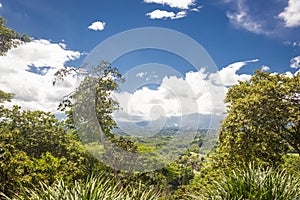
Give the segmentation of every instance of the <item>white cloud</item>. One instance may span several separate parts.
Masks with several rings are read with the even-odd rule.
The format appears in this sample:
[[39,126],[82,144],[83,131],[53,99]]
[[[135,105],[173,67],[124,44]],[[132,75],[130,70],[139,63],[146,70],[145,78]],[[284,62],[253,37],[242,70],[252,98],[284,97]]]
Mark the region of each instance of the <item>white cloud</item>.
[[239,0],[221,0],[225,3],[228,10],[226,14],[231,24],[236,28],[240,28],[258,34],[268,35],[277,34],[284,30],[278,25],[278,20],[274,16],[278,14],[280,5],[279,1],[273,2],[272,6],[262,7],[261,4],[252,3],[251,1]]
[[186,11],[181,11],[177,13],[176,13],[175,17],[171,18],[174,19],[178,19],[186,17],[187,13]]
[[227,12],[226,16],[228,17],[231,23],[238,27],[241,27],[249,31],[259,34],[266,34],[268,33],[264,31],[262,25],[259,23],[252,20],[248,15],[246,11],[242,10],[239,10],[241,11],[235,13]]
[[284,73],[285,76],[289,78],[291,78],[295,75],[294,74],[288,71]]
[[300,1],[298,0],[289,0],[288,5],[288,6],[283,9],[285,10],[278,15],[285,23],[285,26],[291,28],[295,27],[299,27],[300,25]]
[[[195,113],[206,113],[224,112],[224,106],[222,101],[218,102],[213,102],[213,94],[207,84],[213,85],[198,77],[202,77],[204,71],[200,71],[198,72],[188,72],[184,79],[173,76],[164,77],[160,86],[156,89],[151,89],[144,87],[132,93],[125,92],[119,93],[114,93],[114,97],[119,101],[122,111],[114,113],[114,117],[119,121],[140,121],[144,120],[151,121],[156,120],[162,117],[182,116],[183,115]],[[217,99],[224,99],[224,91],[219,91],[217,94],[219,95]],[[224,88],[218,86],[218,90],[223,90]],[[223,105],[215,105],[220,102]]]
[[270,69],[271,68],[265,65],[264,65],[261,67],[261,71],[269,71]]
[[247,30],[256,34],[260,34],[270,36],[281,37],[285,35],[293,34],[293,29],[289,29],[287,28],[300,27],[300,0],[278,0],[265,2],[267,6],[262,6],[261,3],[254,3],[253,1],[243,0],[221,0],[222,3],[226,4],[227,16],[234,27],[243,29]]
[[189,9],[190,7],[191,6],[195,4],[196,0],[144,0],[145,3],[154,3],[158,4],[167,5],[173,8],[184,9]]
[[295,47],[300,47],[300,41],[294,41],[293,43],[292,41],[292,46]]
[[158,19],[171,18],[175,16],[175,13],[174,12],[170,12],[162,10],[157,10],[159,9],[155,10],[151,12],[146,14],[146,16],[148,16],[152,19]]
[[0,4],[0,8],[2,8],[3,7],[1,3]]
[[227,90],[227,86],[231,86],[238,83],[238,80],[244,81],[250,79],[252,75],[246,74],[238,75],[237,71],[248,63],[259,61],[257,60],[248,60],[250,61],[237,62],[223,68],[220,72],[212,73],[207,73],[205,67],[196,72],[188,72],[181,78],[174,76],[167,76],[163,77],[160,86],[156,89],[152,89],[144,87],[131,93],[127,92],[116,92],[112,95],[119,101],[122,111],[114,113],[114,116],[117,121],[125,121],[130,122],[147,120],[151,121],[156,120],[162,117],[181,116],[195,113],[202,114],[222,114],[225,110],[225,105],[223,101]]
[[181,18],[186,17],[187,14],[186,11],[181,11],[177,13],[156,9],[158,10],[155,10],[151,12],[146,14],[147,17],[148,15],[150,19],[166,19],[168,18],[173,19],[177,19]]
[[[8,51],[6,56],[0,57],[0,80],[1,90],[8,92],[14,93],[15,97],[12,102],[7,105],[9,106],[15,104],[22,106],[23,109],[34,110],[42,110],[57,113],[57,107],[63,96],[64,96],[74,90],[76,83],[76,79],[69,75],[63,82],[59,82],[53,87],[52,82],[54,77],[54,73],[59,69],[63,68],[66,62],[77,59],[81,56],[80,52],[64,49],[65,45],[52,43],[46,40],[34,40],[30,42]],[[33,73],[32,70],[39,73]]]
[[136,76],[136,77],[141,78],[145,77],[146,74],[147,76],[147,72],[139,72],[141,73],[137,73]]
[[151,12],[146,14],[147,17],[148,15],[150,19],[158,19],[171,18],[175,16],[175,13],[174,12],[170,12],[162,10],[157,10],[159,9],[155,10]]
[[292,58],[290,62],[290,67],[293,68],[297,69],[300,68],[300,56],[299,56]]
[[[183,18],[187,16],[188,12],[192,11],[193,12],[199,12],[200,10],[203,6],[200,6],[196,7],[196,0],[144,0],[144,2],[149,3],[154,3],[158,4],[167,5],[173,8],[179,9],[179,11],[177,12],[163,10],[157,9],[153,11],[146,14],[150,19],[166,19],[168,18],[173,20]],[[190,7],[193,6],[195,7]]]
[[238,62],[231,64],[226,67],[221,69],[218,73],[221,79],[223,84],[226,86],[231,86],[239,83],[237,82],[239,81],[245,81],[250,79],[252,75],[246,74],[237,75],[239,74],[235,73],[248,63],[258,62],[258,60],[256,59],[254,60],[244,61]]
[[191,9],[190,10],[195,12],[199,12],[202,7],[203,9],[203,6],[199,6]]
[[300,47],[300,41],[286,41],[282,43],[285,45],[295,47]]
[[97,22],[94,22],[87,28],[95,31],[100,31],[104,30],[106,23],[101,21],[95,21]]

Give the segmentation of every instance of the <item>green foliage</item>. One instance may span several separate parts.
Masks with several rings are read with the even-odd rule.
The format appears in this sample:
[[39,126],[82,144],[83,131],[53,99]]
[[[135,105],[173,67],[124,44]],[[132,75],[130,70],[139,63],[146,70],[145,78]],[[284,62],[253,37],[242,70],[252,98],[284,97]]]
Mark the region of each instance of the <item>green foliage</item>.
[[[85,67],[86,69],[67,67],[56,72],[53,84],[67,76],[75,73],[78,76],[83,78],[83,80],[75,91],[65,97],[59,107],[61,111],[67,110],[68,119],[70,124],[74,126],[73,118],[77,119],[77,116],[73,114],[80,114],[79,118],[84,118],[84,120],[90,120],[91,115],[95,113],[99,124],[104,134],[109,137],[112,136],[111,131],[116,125],[111,115],[113,111],[119,110],[118,102],[113,99],[111,95],[113,91],[118,90],[118,83],[124,81],[121,74],[116,67],[112,67],[108,62],[102,61],[96,67]],[[85,142],[93,142],[97,141],[98,137],[91,134],[94,130],[90,130],[87,134],[82,132],[81,139]],[[91,129],[91,126],[85,126],[81,129]],[[75,124],[78,126],[82,126],[82,124]]]
[[289,173],[296,175],[294,176],[298,176],[300,173],[300,156],[297,154],[288,154],[284,156],[284,161],[279,167],[279,169],[284,170],[282,169],[286,169]]
[[249,81],[241,82],[237,85],[230,88],[227,93],[225,101],[227,104],[227,116],[223,122],[220,129],[219,144],[219,151],[222,155],[221,160],[224,162],[234,163],[239,162],[245,163],[249,161],[255,161],[264,163],[268,165],[278,165],[282,160],[282,156],[287,152],[289,147],[292,147],[294,152],[300,153],[300,100],[299,96],[300,92],[300,73],[297,74],[290,78],[285,75],[273,74],[257,71]]
[[0,104],[5,102],[6,101],[11,101],[11,100],[14,95],[11,93],[7,93],[1,90],[0,91]]
[[[47,184],[41,182],[39,187],[33,189],[23,188],[23,193],[19,195],[16,195],[12,198],[16,200],[21,199],[50,200],[54,199],[65,200],[73,199],[74,200],[98,200],[102,199],[113,200],[153,200],[159,199],[161,195],[160,191],[151,186],[149,187],[144,187],[140,183],[138,187],[133,187],[129,185],[125,187],[122,186],[121,182],[116,182],[106,177],[103,174],[98,176],[89,178],[84,182],[80,182],[76,181],[74,185],[70,187],[61,180],[52,186],[48,186]],[[7,199],[11,198],[6,197]]]
[[222,179],[223,175],[224,168],[222,168],[219,166],[214,164],[212,160],[209,159],[211,158],[206,158],[206,160],[202,162],[201,166],[198,171],[194,172],[194,177],[185,185],[181,185],[175,190],[171,192],[168,198],[168,199],[173,200],[192,199],[191,194],[203,194],[206,192],[206,188],[210,187],[214,181],[218,182]]
[[300,198],[300,177],[295,177],[291,175],[284,170],[282,171],[278,171],[271,168],[265,168],[259,166],[249,165],[243,169],[236,169],[226,173],[225,172],[221,181],[214,181],[212,186],[208,188],[201,194],[191,196],[195,199],[231,199],[236,200],[240,199],[255,200],[259,199],[264,200],[294,200]]
[[85,177],[87,172],[92,170],[94,159],[85,151],[83,147],[72,135],[67,133],[62,123],[57,120],[54,115],[40,111],[21,111],[19,106],[14,106],[11,110],[0,106],[0,167],[0,185],[1,191],[8,195],[14,192],[20,192],[20,185],[28,186],[37,184],[40,180],[50,185],[58,178],[64,178],[67,180],[79,179]]
[[32,177],[33,178],[30,174],[33,168],[33,162],[28,155],[24,152],[16,150],[12,145],[3,145],[3,143],[1,143],[0,150],[0,192],[2,192],[8,195],[10,195],[14,192],[19,192],[20,190],[20,184],[22,183],[26,185],[31,182]]
[[13,30],[7,27],[6,26],[6,19],[1,16],[0,17],[0,56],[3,56],[9,49],[14,48],[21,44],[22,42],[26,42],[30,41],[29,37],[25,34],[20,35],[20,34]]

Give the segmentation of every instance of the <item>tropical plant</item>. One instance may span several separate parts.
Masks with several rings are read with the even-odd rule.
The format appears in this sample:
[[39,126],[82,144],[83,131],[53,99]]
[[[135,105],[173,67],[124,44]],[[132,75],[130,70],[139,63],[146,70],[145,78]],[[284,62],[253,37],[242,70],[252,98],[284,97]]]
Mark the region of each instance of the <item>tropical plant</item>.
[[220,199],[245,200],[255,200],[259,199],[264,200],[295,200],[300,198],[300,177],[293,176],[285,171],[286,170],[279,171],[269,167],[265,168],[251,164],[244,168],[245,169],[238,168],[223,174],[221,181],[216,181],[201,194],[190,196],[194,199],[207,199],[216,200]]
[[[137,188],[130,185],[124,188],[120,182],[116,182],[102,174],[97,176],[92,176],[84,182],[75,181],[74,186],[67,186],[63,180],[58,181],[57,183],[52,186],[50,186],[42,182],[40,183],[40,187],[36,187],[33,189],[23,188],[23,193],[15,195],[12,199],[18,200],[28,199],[41,200],[101,200],[138,200],[155,200],[160,198],[161,194],[158,190],[153,187],[146,188],[140,184]],[[6,199],[11,199],[5,195],[1,195]]]

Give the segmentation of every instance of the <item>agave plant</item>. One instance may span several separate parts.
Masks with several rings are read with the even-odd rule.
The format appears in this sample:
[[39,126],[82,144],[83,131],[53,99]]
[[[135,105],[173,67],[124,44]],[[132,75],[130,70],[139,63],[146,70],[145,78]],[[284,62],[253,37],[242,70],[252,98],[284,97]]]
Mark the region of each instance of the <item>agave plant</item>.
[[224,178],[219,182],[214,182],[210,188],[202,194],[190,196],[194,199],[206,199],[217,200],[221,199],[240,200],[258,200],[256,199],[265,200],[298,200],[300,197],[300,177],[294,177],[286,172],[285,170],[280,171],[270,168],[255,167],[254,165],[250,165],[244,169],[237,169],[230,172],[231,173],[224,174]]
[[152,186],[148,187],[147,188],[140,183],[139,184],[136,188],[132,185],[130,185],[124,189],[125,192],[123,198],[125,200],[156,200],[160,199],[161,195],[161,192],[156,188]]
[[[149,200],[154,200],[159,199],[161,193],[153,187],[147,189],[140,184],[138,188],[134,188],[133,186],[128,186],[125,188],[121,186],[120,182],[115,182],[110,179],[103,176],[98,176],[96,177],[92,177],[88,179],[84,182],[75,182],[73,187],[68,186],[61,180],[52,186],[49,186],[44,183],[40,183],[40,187],[36,187],[33,189],[23,188],[23,194],[15,195],[12,199],[17,200],[22,200],[26,199],[35,200],[130,200],[134,199]],[[2,194],[5,199],[11,199],[8,197]]]

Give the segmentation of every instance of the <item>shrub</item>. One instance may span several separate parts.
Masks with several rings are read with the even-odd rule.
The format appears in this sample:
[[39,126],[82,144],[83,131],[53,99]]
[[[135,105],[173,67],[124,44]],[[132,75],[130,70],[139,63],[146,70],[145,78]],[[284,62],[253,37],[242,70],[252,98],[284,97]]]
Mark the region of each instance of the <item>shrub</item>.
[[[128,200],[134,199],[145,200],[154,200],[159,198],[161,194],[154,187],[146,188],[140,184],[137,188],[130,185],[126,187],[122,186],[121,182],[116,182],[110,179],[105,177],[104,175],[97,176],[88,178],[85,182],[80,182],[76,181],[74,186],[69,186],[62,180],[58,181],[57,183],[52,186],[48,186],[46,183],[41,182],[39,187],[35,187],[34,189],[24,188],[21,194],[16,194],[12,199],[17,200],[29,199],[40,200],[57,200],[55,199],[64,200]],[[11,199],[8,197],[3,194],[1,195],[7,199]]]
[[195,199],[230,199],[235,200],[239,199],[256,200],[258,199],[263,200],[295,200],[300,198],[300,176],[296,177],[289,174],[284,170],[280,171],[270,168],[255,167],[255,166],[250,164],[249,166],[243,169],[235,169],[228,173],[225,173],[223,179],[219,182],[215,181],[212,185],[204,194],[196,196],[191,196]]

